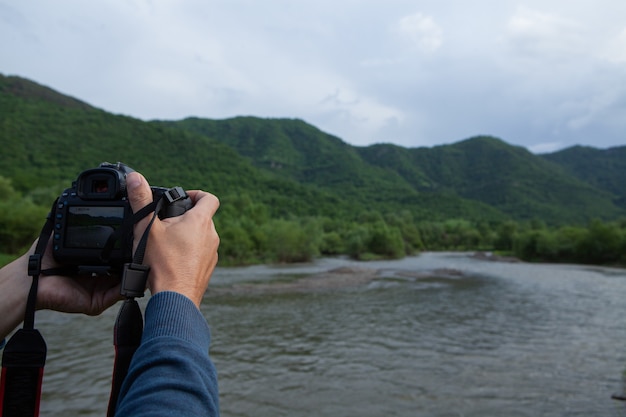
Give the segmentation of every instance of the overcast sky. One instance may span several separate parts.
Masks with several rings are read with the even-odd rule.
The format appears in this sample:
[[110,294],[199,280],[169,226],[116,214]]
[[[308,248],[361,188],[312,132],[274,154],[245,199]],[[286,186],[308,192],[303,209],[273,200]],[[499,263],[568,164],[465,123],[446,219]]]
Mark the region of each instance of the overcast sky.
[[108,111],[144,119],[176,120],[191,116],[219,119],[241,115],[284,118],[300,118],[356,146],[388,141],[407,147],[430,146],[455,142],[480,134],[493,135],[536,152],[549,152],[579,143],[602,148],[626,144],[626,0],[411,0],[99,0],[0,0],[0,74],[23,76]]

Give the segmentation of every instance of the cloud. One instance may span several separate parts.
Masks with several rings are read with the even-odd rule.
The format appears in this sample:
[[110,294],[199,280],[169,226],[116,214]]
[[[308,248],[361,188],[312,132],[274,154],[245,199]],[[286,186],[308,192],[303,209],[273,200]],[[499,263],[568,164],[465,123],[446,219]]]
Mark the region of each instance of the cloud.
[[602,57],[610,62],[615,63],[626,63],[626,26],[621,32],[613,37],[607,42],[605,47],[602,53]]
[[383,105],[373,98],[362,96],[355,92],[338,88],[331,94],[325,97],[321,102],[321,108],[320,115],[328,126],[332,127],[334,132],[355,145],[365,145],[372,142],[389,141],[381,132],[386,132],[390,125],[396,125],[402,123],[405,118],[404,113],[391,107]]
[[82,0],[28,1],[0,0],[0,72],[27,77],[114,113],[122,113],[145,119],[175,119],[191,116],[222,118],[243,114],[264,117],[293,117],[302,119],[355,145],[385,141],[411,146],[447,143],[478,134],[492,134],[510,142],[536,147],[543,144],[583,142],[594,145],[624,143],[626,104],[626,27],[622,18],[626,13],[626,1],[573,2],[569,0],[488,0],[439,2],[432,0],[421,2],[418,10],[409,0],[347,0],[340,2],[328,0],[275,1],[231,0],[225,2],[201,0],[147,0],[88,2]]
[[542,12],[525,7],[519,7],[516,12],[507,22],[507,41],[511,49],[509,57],[514,57],[518,64],[522,61],[529,63],[534,63],[542,66],[568,64],[578,59],[589,51],[592,46],[588,34],[588,30],[585,25],[574,20],[557,15]]
[[529,151],[536,154],[543,154],[555,152],[565,147],[563,143],[559,142],[549,142],[545,143],[541,143],[528,146]]
[[440,26],[436,23],[432,17],[420,13],[416,13],[400,18],[395,25],[395,31],[402,36],[410,41],[418,49],[425,52],[433,52],[439,49],[443,42],[443,31]]

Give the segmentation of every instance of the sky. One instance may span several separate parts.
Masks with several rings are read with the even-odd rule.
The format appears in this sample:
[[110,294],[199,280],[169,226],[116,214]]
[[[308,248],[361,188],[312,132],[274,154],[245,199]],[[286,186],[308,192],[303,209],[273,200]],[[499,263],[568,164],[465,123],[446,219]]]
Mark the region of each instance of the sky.
[[115,114],[124,114],[144,120],[177,120],[192,116],[219,120],[240,115],[301,119],[357,147],[389,142],[409,148],[453,143],[478,135],[492,135],[536,153],[548,153],[578,144],[600,148],[626,145],[626,0],[239,0],[0,0],[0,74],[22,76]]

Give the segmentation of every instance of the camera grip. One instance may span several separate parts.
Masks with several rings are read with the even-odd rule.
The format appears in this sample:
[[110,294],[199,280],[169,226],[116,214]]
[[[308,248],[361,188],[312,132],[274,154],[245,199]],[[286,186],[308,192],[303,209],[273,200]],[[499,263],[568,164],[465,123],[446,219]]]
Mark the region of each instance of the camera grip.
[[181,186],[177,186],[164,191],[163,196],[165,203],[158,214],[160,219],[162,219],[179,216],[183,214],[193,206],[191,199]]

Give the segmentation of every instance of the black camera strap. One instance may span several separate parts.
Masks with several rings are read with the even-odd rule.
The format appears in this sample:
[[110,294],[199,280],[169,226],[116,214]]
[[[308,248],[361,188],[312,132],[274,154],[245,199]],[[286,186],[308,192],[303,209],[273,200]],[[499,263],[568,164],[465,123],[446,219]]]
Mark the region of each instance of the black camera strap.
[[41,261],[53,229],[53,215],[56,205],[56,200],[40,234],[40,236],[33,255],[29,256],[28,273],[33,278],[27,301],[23,328],[18,330],[10,339],[4,349],[2,360],[2,371],[0,383],[0,417],[38,417],[43,374],[47,351],[45,340],[34,326],[39,276],[41,275]]
[[121,386],[128,372],[132,358],[140,344],[143,332],[143,315],[135,298],[144,296],[150,267],[142,265],[150,230],[163,204],[162,197],[156,202],[152,203],[140,210],[132,217],[133,224],[144,218],[148,214],[152,212],[152,218],[141,238],[134,255],[132,263],[128,263],[124,265],[121,287],[121,294],[126,297],[117,316],[114,328],[114,337],[115,355],[111,391],[107,413],[107,417],[114,417]]

